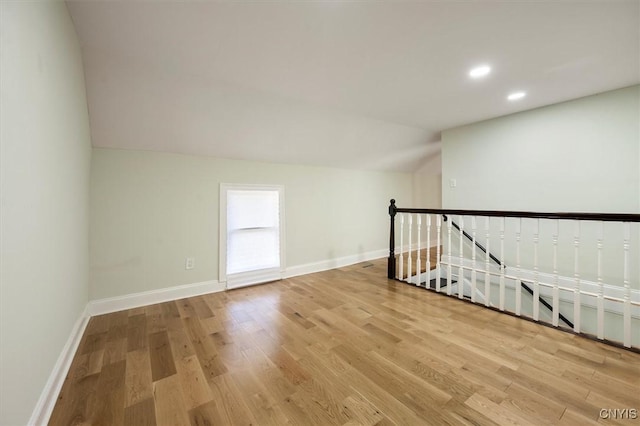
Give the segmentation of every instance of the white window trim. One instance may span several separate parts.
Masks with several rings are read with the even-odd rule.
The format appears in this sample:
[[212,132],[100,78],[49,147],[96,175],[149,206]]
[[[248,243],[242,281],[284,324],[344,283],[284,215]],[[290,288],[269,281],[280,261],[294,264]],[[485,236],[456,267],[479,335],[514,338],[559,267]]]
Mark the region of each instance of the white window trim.
[[[219,238],[219,283],[225,283],[227,289],[232,289],[268,281],[282,279],[285,269],[285,249],[286,245],[285,234],[285,197],[283,185],[241,184],[220,183]],[[228,277],[226,272],[227,256],[227,190],[252,190],[275,191],[279,191],[279,227],[280,249],[280,267],[242,273],[232,275]]]

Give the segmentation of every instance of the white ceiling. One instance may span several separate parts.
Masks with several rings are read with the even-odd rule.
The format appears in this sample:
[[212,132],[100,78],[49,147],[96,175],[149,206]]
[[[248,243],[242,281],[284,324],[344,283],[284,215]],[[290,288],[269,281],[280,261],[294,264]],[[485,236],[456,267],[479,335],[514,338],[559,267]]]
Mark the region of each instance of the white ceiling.
[[[640,1],[551,2],[547,1],[507,2],[351,2],[331,1],[291,2],[198,2],[70,1],[68,5],[82,46],[94,146],[153,150],[290,163],[385,170],[415,170],[436,148],[440,132],[447,128],[640,83]],[[494,72],[479,82],[466,77],[470,67],[483,63],[491,64]],[[505,96],[514,89],[527,90],[528,96],[519,102],[507,102]]]

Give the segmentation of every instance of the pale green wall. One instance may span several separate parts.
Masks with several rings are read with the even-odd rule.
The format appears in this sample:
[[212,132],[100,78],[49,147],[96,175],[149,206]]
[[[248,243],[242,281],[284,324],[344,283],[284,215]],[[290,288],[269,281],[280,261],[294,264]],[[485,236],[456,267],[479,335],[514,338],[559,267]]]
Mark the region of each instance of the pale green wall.
[[[383,249],[388,246],[388,223],[387,206],[390,198],[411,202],[412,190],[411,174],[374,172],[329,168],[274,164],[141,151],[94,149],[92,160],[91,199],[91,275],[90,298],[97,299],[218,279],[219,183],[281,184],[285,186],[286,242],[286,266],[290,267]],[[196,269],[185,271],[184,262],[186,256],[195,257]]]
[[[442,188],[443,206],[447,208],[547,211],[640,212],[640,93],[640,85],[622,89],[456,128],[442,132],[442,154],[443,176]],[[457,180],[457,188],[450,188],[448,181],[453,178]]]
[[1,26],[0,150],[1,154],[1,219],[0,325],[0,425],[26,424],[61,352],[88,300],[88,218],[90,151],[89,125],[80,50],[72,22],[63,2],[0,2]]
[[[442,133],[443,207],[453,209],[517,210],[551,212],[573,211],[588,212],[640,213],[640,85],[626,88],[447,130]],[[606,224],[604,239],[604,283],[622,286],[622,229],[620,224]],[[582,222],[580,272],[582,278],[595,281],[597,277],[596,247],[597,229],[593,223]],[[574,270],[573,255],[573,223],[563,222],[560,230],[559,271],[561,275],[572,276]],[[632,228],[630,260],[631,282],[633,288],[640,291],[640,226],[633,224]],[[548,273],[552,270],[552,224],[542,220],[540,238],[540,268]],[[533,222],[525,219],[522,230],[522,266],[533,269]],[[505,260],[509,265],[515,265],[515,222],[507,221]],[[492,223],[492,251],[497,254],[499,227],[495,219]],[[450,188],[450,179],[457,179],[457,188]],[[484,231],[479,230],[481,241],[484,245]]]

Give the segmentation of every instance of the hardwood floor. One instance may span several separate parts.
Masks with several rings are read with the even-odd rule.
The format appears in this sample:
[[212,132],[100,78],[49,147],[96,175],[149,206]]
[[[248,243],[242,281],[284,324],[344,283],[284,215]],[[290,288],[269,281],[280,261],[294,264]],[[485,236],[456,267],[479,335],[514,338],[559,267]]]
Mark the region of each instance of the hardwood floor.
[[[516,424],[527,425],[556,424],[564,425],[615,424],[614,419],[599,419],[600,409],[640,409],[640,355],[609,346],[394,281],[386,280],[386,262],[381,260],[263,285],[169,302],[91,318],[51,418],[50,424],[155,425],[334,425]],[[637,424],[638,420],[622,420],[618,424]]]

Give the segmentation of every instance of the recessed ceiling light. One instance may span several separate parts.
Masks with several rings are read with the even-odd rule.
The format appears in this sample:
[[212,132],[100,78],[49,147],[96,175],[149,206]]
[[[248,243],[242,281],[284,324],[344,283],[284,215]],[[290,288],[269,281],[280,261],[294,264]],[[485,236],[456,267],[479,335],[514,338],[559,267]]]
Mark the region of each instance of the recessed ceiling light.
[[487,65],[483,65],[474,68],[469,71],[469,76],[472,78],[480,78],[485,76],[489,74],[492,68]]
[[525,97],[526,95],[526,93],[522,91],[518,91],[520,92],[514,92],[508,95],[507,99],[510,101],[513,101],[521,99]]

